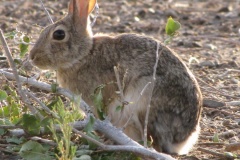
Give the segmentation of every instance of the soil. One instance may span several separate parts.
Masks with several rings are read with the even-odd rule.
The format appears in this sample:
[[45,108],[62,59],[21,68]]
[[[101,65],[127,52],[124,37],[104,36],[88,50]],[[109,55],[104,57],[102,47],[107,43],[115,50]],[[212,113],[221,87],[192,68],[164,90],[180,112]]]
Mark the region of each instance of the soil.
[[[215,153],[224,154],[228,144],[240,142],[240,103],[239,103],[240,93],[240,0],[234,0],[158,0],[144,0],[140,1],[134,0],[99,0],[99,15],[93,28],[94,33],[102,32],[107,34],[130,33],[136,33],[151,36],[162,41],[166,40],[165,27],[169,15],[181,23],[181,28],[178,34],[168,46],[176,51],[192,71],[196,77],[201,87],[204,98],[204,105],[201,122],[201,133],[198,143],[187,156],[173,156],[179,159],[195,160],[202,159],[226,159]],[[50,23],[39,1],[27,0],[0,0],[0,27],[5,34],[17,29],[25,33],[31,37],[31,42],[36,41],[41,30]],[[44,2],[53,20],[56,21],[65,15],[67,11],[67,0],[49,0]],[[19,54],[18,45],[11,39],[7,39],[8,44],[12,52],[14,58],[19,59]],[[0,60],[0,68],[8,68],[7,60]],[[216,135],[218,135],[220,143],[211,143]],[[240,156],[240,148],[231,152]],[[3,49],[0,44],[0,56],[4,56]],[[29,70],[29,76],[36,74]],[[25,62],[24,57],[21,61],[20,66]],[[214,153],[208,153],[210,150]]]

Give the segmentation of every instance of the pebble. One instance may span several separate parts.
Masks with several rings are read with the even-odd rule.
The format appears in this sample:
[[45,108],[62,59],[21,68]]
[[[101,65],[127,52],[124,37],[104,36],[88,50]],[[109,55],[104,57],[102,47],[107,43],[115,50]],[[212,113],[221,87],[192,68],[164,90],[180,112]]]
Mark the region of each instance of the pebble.
[[239,126],[240,124],[240,119],[236,119],[233,121],[236,121]]
[[203,102],[203,106],[211,108],[216,108],[225,106],[225,103],[214,100],[206,99],[204,99]]
[[225,6],[221,8],[217,11],[220,12],[228,12],[232,11],[233,8],[230,6]]
[[205,44],[206,48],[208,48],[212,50],[217,50],[217,46],[216,46],[212,44],[206,44],[206,46]]
[[82,156],[77,159],[79,160],[91,160],[91,157],[88,155],[82,155]]
[[225,126],[226,126],[230,125],[231,121],[232,120],[225,120],[221,123]]
[[183,41],[182,41],[180,41],[180,43],[179,41],[177,45],[179,46],[183,46],[189,48],[201,48],[202,46],[202,44],[198,42]]
[[214,62],[210,61],[202,61],[204,62],[200,62],[199,65],[201,67],[215,67],[216,66]]

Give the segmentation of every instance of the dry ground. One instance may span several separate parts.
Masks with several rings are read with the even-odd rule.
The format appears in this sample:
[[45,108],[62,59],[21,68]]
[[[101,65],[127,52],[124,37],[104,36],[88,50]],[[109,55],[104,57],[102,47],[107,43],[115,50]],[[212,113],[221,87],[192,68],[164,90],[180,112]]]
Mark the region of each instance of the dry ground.
[[[111,33],[115,34],[124,32],[128,33],[132,32],[152,36],[163,41],[166,37],[164,31],[165,24],[169,16],[171,16],[182,24],[182,27],[177,38],[169,46],[178,53],[194,73],[200,84],[205,99],[201,123],[202,129],[199,142],[188,156],[175,157],[181,159],[190,159],[194,160],[201,159],[221,159],[219,156],[207,153],[200,148],[216,152],[222,153],[226,152],[225,147],[228,143],[240,142],[240,105],[228,102],[239,101],[240,93],[240,2],[236,0],[178,0],[138,0],[99,0],[100,12],[99,16],[93,28],[94,33],[101,32],[110,34]],[[38,0],[0,0],[0,27],[6,33],[15,30],[17,28],[32,37],[32,43],[36,40],[42,27],[50,24]],[[62,17],[67,11],[67,0],[50,0],[45,2],[54,21]],[[8,40],[8,43],[15,59],[19,57],[17,46],[12,40]],[[220,141],[225,144],[211,144],[212,138],[214,134],[219,134]],[[4,60],[0,62],[0,68],[4,68],[8,67]],[[4,54],[0,45],[0,57]],[[240,150],[231,152],[240,155]]]

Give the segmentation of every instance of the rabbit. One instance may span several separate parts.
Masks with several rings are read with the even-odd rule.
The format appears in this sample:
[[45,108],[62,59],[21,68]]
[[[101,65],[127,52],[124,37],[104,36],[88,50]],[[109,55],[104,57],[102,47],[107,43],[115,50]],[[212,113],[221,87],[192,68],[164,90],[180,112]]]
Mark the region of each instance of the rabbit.
[[[150,96],[152,92],[148,123],[148,138],[151,137],[153,141],[152,145],[156,151],[173,154],[187,154],[197,141],[200,131],[199,121],[200,121],[202,106],[202,95],[198,84],[194,76],[181,59],[176,53],[156,39],[146,36],[130,33],[125,33],[117,35],[93,34],[90,25],[89,15],[94,8],[97,0],[71,0],[68,9],[68,14],[62,19],[48,26],[41,32],[38,40],[31,50],[29,56],[31,63],[41,69],[46,70],[56,70],[57,74],[57,79],[60,85],[77,95],[81,95],[83,100],[85,100],[90,106],[94,106],[91,96],[99,85],[106,85],[102,90],[103,102],[107,109],[107,115],[113,124],[117,127],[122,127],[125,125],[124,133],[134,140],[139,141],[143,141],[144,133],[145,118]],[[122,111],[116,111],[118,105],[122,105],[121,99],[118,93],[119,89],[114,69],[116,66],[122,85],[124,101],[128,103],[123,107]],[[153,68],[156,63],[156,52],[158,47],[159,57],[156,73],[156,77],[153,90],[147,84],[153,80]],[[97,109],[92,108],[95,114]]]

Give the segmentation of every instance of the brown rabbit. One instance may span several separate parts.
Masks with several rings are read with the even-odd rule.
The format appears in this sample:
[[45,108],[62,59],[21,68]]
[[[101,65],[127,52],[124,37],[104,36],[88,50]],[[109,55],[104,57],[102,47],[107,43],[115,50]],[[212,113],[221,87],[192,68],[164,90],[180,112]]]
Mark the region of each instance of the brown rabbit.
[[[104,103],[107,107],[108,115],[113,124],[117,124],[117,128],[123,126],[132,115],[132,117],[124,132],[133,139],[138,141],[143,139],[143,134],[145,115],[151,90],[149,86],[139,98],[141,92],[148,82],[152,81],[153,67],[155,65],[157,44],[159,44],[159,59],[156,74],[156,79],[151,101],[151,107],[149,116],[148,135],[152,137],[153,141],[153,147],[160,152],[183,154],[188,153],[192,146],[196,143],[200,129],[199,122],[201,113],[202,97],[198,84],[192,73],[175,53],[155,39],[145,36],[134,34],[122,34],[114,36],[102,35],[97,35],[93,36],[89,23],[88,16],[95,6],[96,0],[71,0],[67,16],[61,20],[45,28],[30,53],[29,57],[33,64],[42,69],[56,70],[58,79],[61,86],[66,88],[77,94],[81,94],[83,99],[92,107],[91,95],[98,86],[102,84],[106,84],[103,90]],[[118,88],[117,84],[112,82],[116,82],[116,77],[114,71],[114,66],[118,67],[120,79],[124,84],[123,88],[124,100],[131,103],[125,106],[122,112],[116,111],[116,107],[121,105],[119,96],[116,92]]]

